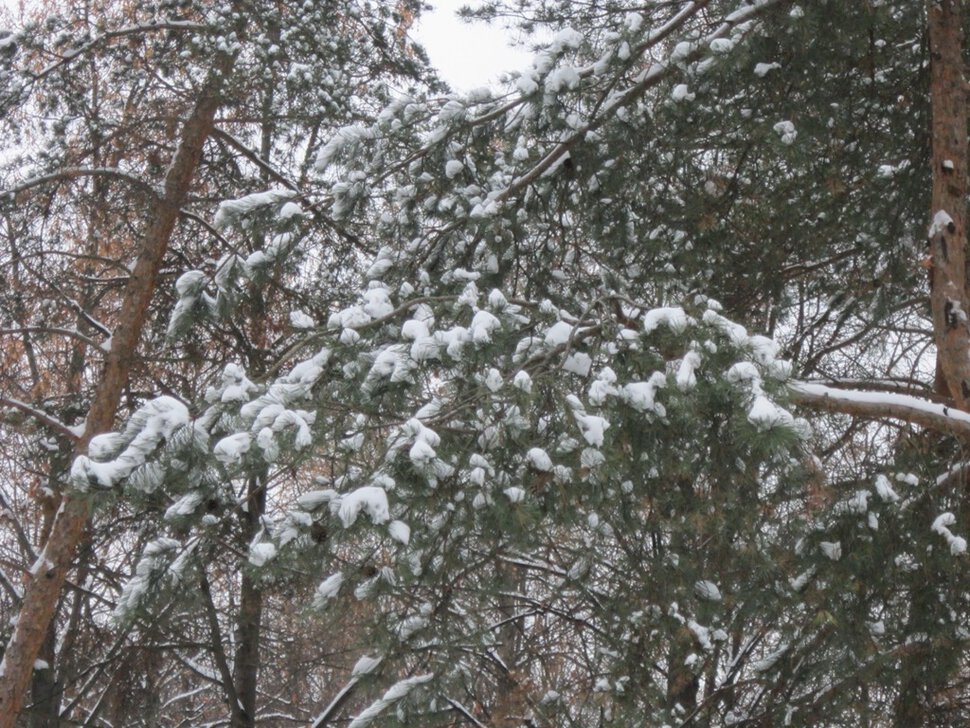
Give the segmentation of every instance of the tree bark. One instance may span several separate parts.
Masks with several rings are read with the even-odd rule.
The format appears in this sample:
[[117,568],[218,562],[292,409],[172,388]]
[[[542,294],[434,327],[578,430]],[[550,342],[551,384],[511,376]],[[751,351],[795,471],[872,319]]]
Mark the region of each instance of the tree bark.
[[[927,16],[930,62],[930,95],[932,115],[932,194],[929,239],[931,262],[930,296],[937,356],[938,389],[948,390],[956,405],[963,410],[970,409],[970,325],[967,315],[966,226],[967,200],[967,151],[968,147],[967,102],[962,54],[963,46],[962,13],[960,0],[927,0]],[[939,656],[929,654],[929,645],[914,643],[912,650],[903,656],[900,665],[900,687],[894,706],[893,724],[899,728],[931,724],[933,698],[947,683],[950,674],[938,668],[929,670],[927,662]],[[928,597],[925,591],[917,590],[911,597],[911,629],[932,609],[921,603]],[[944,381],[939,383],[940,372]]]
[[960,409],[970,410],[970,327],[968,323],[966,254],[967,140],[967,102],[962,55],[963,37],[961,22],[961,3],[957,0],[929,0],[927,4],[930,63],[930,91],[932,114],[932,195],[929,237],[931,268],[931,305],[938,364],[946,390]]
[[[178,148],[165,176],[163,187],[151,213],[137,258],[124,292],[120,315],[86,421],[84,433],[75,446],[76,456],[85,453],[91,438],[112,428],[117,408],[141,334],[159,270],[182,206],[193,181],[202,153],[203,146],[211,131],[215,115],[221,103],[222,89],[234,63],[234,56],[220,56],[200,91],[194,107],[184,126]],[[76,549],[83,537],[91,508],[89,497],[85,493],[69,492],[62,499],[49,539],[32,571],[33,575],[26,588],[18,622],[0,663],[0,728],[13,728],[19,714],[36,659],[52,621],[60,593]]]
[[[260,661],[260,647],[262,606],[262,590],[255,579],[244,568],[241,577],[240,603],[235,636],[236,649],[233,668],[233,679],[241,710],[238,726],[235,722],[232,728],[252,728],[256,723],[258,676]],[[265,477],[251,477],[248,484],[247,509],[239,514],[243,521],[242,532],[247,545],[257,534],[266,503]]]
[[53,619],[48,628],[46,637],[41,647],[39,656],[47,665],[46,669],[34,670],[32,674],[30,690],[32,704],[29,710],[29,722],[30,728],[59,728],[60,690],[61,686],[56,678],[55,665],[55,651],[57,635]]

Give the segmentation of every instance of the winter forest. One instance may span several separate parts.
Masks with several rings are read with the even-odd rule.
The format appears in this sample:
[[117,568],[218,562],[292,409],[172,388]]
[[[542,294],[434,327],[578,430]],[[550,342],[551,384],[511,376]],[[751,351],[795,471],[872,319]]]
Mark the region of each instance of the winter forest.
[[491,88],[452,92],[412,36],[425,6],[417,0],[39,0],[0,13],[0,728],[395,727],[403,728],[906,727],[970,725],[970,286],[967,256],[967,92],[964,33],[970,6],[951,0],[483,0],[464,12],[514,33],[535,59]]

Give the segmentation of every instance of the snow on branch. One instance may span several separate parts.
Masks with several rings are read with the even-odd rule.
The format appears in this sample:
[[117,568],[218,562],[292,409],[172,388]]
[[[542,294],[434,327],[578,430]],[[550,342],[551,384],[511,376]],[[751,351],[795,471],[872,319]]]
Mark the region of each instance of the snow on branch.
[[95,37],[71,51],[63,55],[54,62],[36,73],[33,80],[39,80],[49,75],[59,68],[70,63],[89,52],[110,41],[134,35],[175,31],[192,31],[199,32],[209,30],[206,25],[190,21],[174,19],[154,20],[148,23],[126,26],[105,32]]
[[794,402],[808,408],[872,419],[892,418],[958,436],[970,438],[970,414],[949,406],[932,402],[915,396],[878,391],[866,391],[838,389],[821,384],[808,382],[793,382],[790,386]]
[[433,676],[431,673],[404,679],[391,686],[381,698],[375,701],[352,720],[347,728],[363,728],[369,725],[388,707],[404,698],[416,687],[431,680]]
[[13,187],[0,191],[0,197],[9,196],[11,197],[32,188],[52,183],[87,177],[100,177],[117,179],[128,183],[151,195],[158,196],[157,190],[141,178],[114,167],[99,167],[95,168],[75,167],[68,167],[49,174],[32,177]]
[[81,455],[76,458],[71,469],[70,480],[73,486],[81,491],[86,491],[91,486],[112,487],[130,475],[137,468],[143,465],[151,454],[163,440],[168,440],[173,432],[189,422],[189,412],[185,405],[172,397],[161,396],[144,404],[130,419],[123,433],[108,433],[95,436],[88,445],[88,455]]
[[74,428],[67,425],[56,418],[37,408],[29,404],[16,399],[4,396],[0,396],[0,406],[6,407],[17,410],[28,415],[40,423],[72,441],[79,439],[79,432]]
[[[722,20],[709,35],[693,43],[679,42],[668,60],[651,64],[642,71],[636,81],[626,89],[615,92],[603,106],[600,114],[578,128],[574,133],[558,144],[527,172],[512,181],[508,187],[497,195],[498,202],[506,200],[534,182],[568,153],[586,139],[588,135],[601,127],[621,109],[634,101],[651,88],[677,73],[682,66],[696,61],[713,52],[717,41],[725,38],[739,25],[755,19],[775,5],[779,4],[780,0],[765,0],[752,6],[743,6]],[[681,24],[695,9],[691,6],[671,21],[670,33]]]

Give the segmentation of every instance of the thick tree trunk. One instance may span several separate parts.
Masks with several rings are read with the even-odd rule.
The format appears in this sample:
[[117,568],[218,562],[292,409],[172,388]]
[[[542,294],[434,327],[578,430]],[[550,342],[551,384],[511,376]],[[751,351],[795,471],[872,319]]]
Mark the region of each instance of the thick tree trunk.
[[948,392],[961,409],[970,411],[970,328],[968,324],[966,255],[967,169],[967,101],[962,58],[963,34],[961,24],[961,3],[957,0],[931,0],[927,3],[931,85],[933,182],[929,239],[931,262],[931,304],[939,371],[945,381],[938,388]]
[[[937,390],[947,391],[961,410],[970,410],[970,324],[968,320],[966,252],[967,184],[967,152],[968,146],[967,101],[962,54],[963,40],[961,2],[957,0],[927,0],[927,16],[930,58],[930,92],[932,115],[932,193],[929,243],[932,266],[930,293],[935,342],[937,346]],[[933,696],[946,685],[947,672],[927,667],[931,658],[929,645],[915,643],[902,658],[900,666],[900,687],[894,707],[894,725],[900,728],[930,724]],[[917,591],[912,597],[912,619],[917,622],[932,606],[921,604],[926,594]]]
[[[76,446],[76,454],[84,453],[91,438],[112,428],[117,408],[139,340],[160,267],[181,209],[194,178],[205,142],[211,131],[225,79],[231,70],[234,59],[225,55],[219,59],[202,89],[190,116],[185,123],[178,148],[165,177],[164,185],[147,225],[137,259],[126,286],[118,321],[86,422],[85,431]],[[90,513],[90,500],[85,494],[69,492],[63,498],[51,532],[27,586],[18,622],[0,663],[0,728],[13,728],[19,714],[36,659],[52,621],[58,600],[76,549],[83,537]]]

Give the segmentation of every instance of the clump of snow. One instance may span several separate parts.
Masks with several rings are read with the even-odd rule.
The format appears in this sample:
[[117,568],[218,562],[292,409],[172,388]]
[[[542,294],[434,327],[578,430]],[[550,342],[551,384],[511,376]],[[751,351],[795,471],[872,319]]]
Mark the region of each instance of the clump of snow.
[[548,347],[553,348],[562,346],[568,343],[575,326],[564,321],[558,321],[549,328],[545,333],[544,342]]
[[277,552],[275,545],[270,542],[259,542],[251,545],[248,560],[253,566],[262,567],[276,556]]
[[372,673],[382,662],[384,658],[376,657],[378,658],[370,657],[365,655],[358,659],[352,670],[352,676],[359,676]]
[[696,379],[695,370],[701,366],[701,359],[700,354],[696,351],[689,351],[684,357],[679,365],[676,377],[676,383],[678,388],[682,391],[686,391],[696,386]]
[[315,324],[314,319],[301,310],[298,309],[290,312],[290,322],[292,327],[298,329],[307,329],[312,328]]
[[222,376],[222,388],[211,387],[206,393],[206,400],[210,402],[220,401],[224,403],[235,402],[249,402],[252,394],[259,390],[258,386],[249,380],[243,368],[236,364],[230,362],[224,369]]
[[935,214],[928,232],[928,237],[933,238],[942,232],[949,229],[954,223],[953,219],[945,210],[938,210]]
[[795,418],[786,410],[762,395],[757,395],[748,413],[747,419],[757,428],[762,431],[777,427],[796,428]]
[[789,650],[789,645],[785,644],[762,659],[752,663],[752,668],[755,672],[762,673],[766,672],[773,668],[778,661]]
[[620,389],[620,399],[634,409],[640,412],[652,412],[661,417],[666,416],[666,410],[663,404],[655,401],[657,390],[666,386],[666,378],[661,372],[654,372],[647,382],[634,382],[623,385]]
[[754,74],[760,78],[765,77],[770,71],[781,68],[780,64],[776,62],[772,63],[757,63],[754,69]]
[[570,395],[567,400],[582,435],[589,445],[600,447],[604,444],[605,431],[610,427],[610,423],[603,417],[587,414],[580,401],[574,395]]
[[181,545],[176,539],[162,537],[148,543],[144,549],[135,570],[135,574],[123,589],[116,606],[115,614],[122,617],[137,609],[143,597],[147,594],[152,581],[152,577],[165,569],[167,565],[173,564],[172,557],[180,549]]
[[890,482],[885,475],[880,474],[876,477],[875,484],[876,492],[883,501],[889,503],[894,503],[899,501],[899,496],[892,487]]
[[679,307],[664,307],[662,308],[652,309],[644,314],[643,319],[644,332],[649,333],[657,329],[660,325],[664,325],[670,329],[673,333],[683,333],[692,322],[692,319]]
[[445,166],[445,174],[448,179],[452,179],[458,175],[464,168],[464,164],[458,160],[452,159],[447,162]]
[[962,537],[954,535],[948,528],[956,523],[956,517],[951,512],[945,512],[937,517],[932,524],[931,529],[943,537],[949,543],[951,554],[958,555],[965,553],[967,550],[967,541]]
[[302,216],[303,212],[301,207],[297,202],[289,201],[283,205],[278,214],[278,218],[281,220],[288,220],[294,217]]
[[175,430],[189,423],[189,413],[185,405],[171,397],[163,396],[148,402],[137,410],[118,439],[111,439],[113,445],[127,444],[124,450],[112,460],[99,462],[86,455],[78,456],[73,462],[70,474],[71,484],[79,490],[86,490],[92,485],[108,488],[115,486],[130,475],[137,468],[145,464],[148,457],[164,440],[168,440]]
[[827,542],[823,541],[819,545],[821,551],[826,557],[833,561],[839,561],[842,555],[842,547],[840,542]]
[[526,393],[530,393],[532,389],[532,380],[528,373],[520,369],[513,378],[512,384],[515,387]]
[[322,582],[317,588],[314,599],[314,606],[318,608],[331,599],[335,598],[338,594],[344,580],[343,572],[336,572]]
[[671,94],[671,98],[678,103],[686,101],[693,101],[696,96],[694,93],[690,92],[687,84],[678,84],[674,86]]
[[695,594],[702,600],[716,602],[720,602],[722,598],[719,588],[713,582],[705,580],[695,582],[694,589]]
[[395,520],[388,524],[388,532],[392,539],[402,544],[406,545],[409,543],[411,531],[410,527],[402,521],[398,520]]
[[433,679],[433,674],[426,674],[404,679],[398,682],[385,692],[383,696],[372,703],[360,713],[348,724],[347,728],[365,728],[375,721],[388,707],[404,698],[416,687]]
[[217,228],[224,228],[240,219],[255,210],[290,200],[296,195],[292,190],[274,189],[263,192],[255,193],[237,199],[224,201],[219,205],[213,222]]
[[797,136],[797,132],[794,125],[791,121],[785,120],[777,123],[773,126],[773,129],[780,139],[783,144],[789,145],[793,144]]
[[535,447],[529,450],[526,455],[526,459],[530,466],[535,469],[544,472],[548,472],[552,470],[553,466],[552,460],[545,450]]
[[676,44],[670,56],[670,61],[676,64],[685,62],[694,51],[696,47],[693,43],[683,41]]
[[331,504],[336,508],[337,514],[345,528],[353,524],[362,511],[366,512],[374,524],[381,524],[386,522],[390,519],[389,506],[386,492],[383,488],[376,486],[364,486],[342,496]]
[[523,501],[527,495],[524,488],[514,486],[507,488],[503,491],[510,502],[515,503]]
[[604,367],[599,373],[596,378],[591,384],[589,389],[588,396],[590,403],[596,406],[600,406],[604,404],[608,398],[618,395],[618,389],[614,386],[617,380],[615,372],[609,367]]
[[562,366],[564,371],[574,374],[581,377],[586,377],[590,372],[592,365],[592,360],[590,356],[583,352],[574,352],[565,359]]
[[230,435],[221,439],[214,447],[213,453],[217,460],[226,465],[232,465],[237,463],[241,460],[243,455],[250,450],[252,443],[252,438],[249,433],[244,432]]
[[490,342],[493,333],[501,328],[501,324],[498,318],[488,311],[484,310],[479,310],[474,314],[470,327],[471,339],[477,344],[485,344]]
[[183,496],[169,507],[166,511],[163,517],[165,521],[176,520],[191,515],[203,500],[203,494],[198,491],[194,491]]

